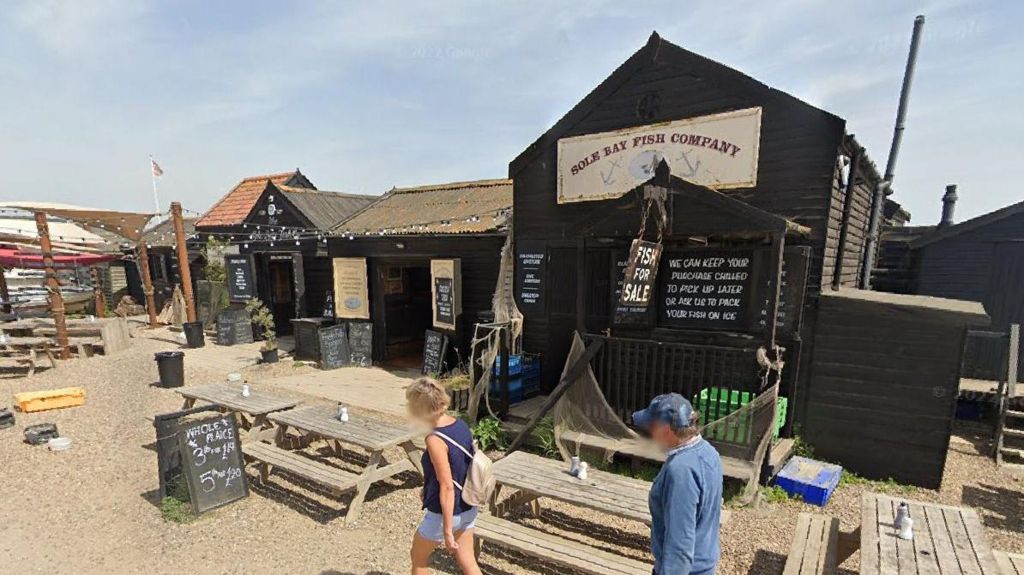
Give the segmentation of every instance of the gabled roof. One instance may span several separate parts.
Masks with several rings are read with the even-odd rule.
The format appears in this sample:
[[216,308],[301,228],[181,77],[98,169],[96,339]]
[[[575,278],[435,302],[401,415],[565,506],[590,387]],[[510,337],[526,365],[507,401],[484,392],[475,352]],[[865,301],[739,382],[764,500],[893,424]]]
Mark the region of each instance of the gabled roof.
[[336,233],[361,235],[376,234],[430,234],[483,233],[503,229],[511,214],[512,202],[512,181],[507,179],[493,179],[406,188],[394,188],[378,200],[333,228]]
[[674,63],[686,67],[707,82],[717,84],[730,91],[740,90],[759,95],[765,99],[781,99],[814,112],[828,116],[842,125],[844,120],[786,93],[768,86],[734,69],[687,50],[663,39],[653,31],[646,45],[636,52],[613,72],[550,128],[509,164],[509,176],[513,177],[524,168],[542,151],[551,146],[583,120],[606,99],[613,94],[639,70],[656,62]]
[[195,224],[199,228],[237,225],[242,223],[249,214],[266,187],[268,182],[275,184],[313,189],[317,188],[297,169],[292,172],[279,173],[245,178],[208,210]]
[[918,249],[926,246],[990,224],[1024,212],[1024,201],[1000,209],[951,226],[937,228],[935,232],[926,235],[910,244],[912,249]]
[[[146,242],[149,247],[174,247],[176,243],[172,219],[168,218],[155,226],[145,231],[142,239]],[[190,238],[195,232],[195,225],[198,218],[183,218],[183,227],[186,239]]]
[[347,218],[378,200],[380,196],[372,196],[325,191],[275,184],[274,187],[316,228],[322,230],[328,230]]

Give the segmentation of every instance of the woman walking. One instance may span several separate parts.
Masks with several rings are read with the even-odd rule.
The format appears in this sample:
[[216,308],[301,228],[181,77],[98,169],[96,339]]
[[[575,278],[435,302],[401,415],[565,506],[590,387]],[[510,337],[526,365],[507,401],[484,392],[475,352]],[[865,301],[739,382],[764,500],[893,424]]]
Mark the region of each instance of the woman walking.
[[481,575],[474,553],[473,531],[478,510],[462,501],[462,487],[465,483],[474,450],[472,432],[464,421],[448,415],[449,397],[444,387],[432,378],[420,378],[407,388],[406,395],[409,412],[416,422],[427,425],[430,431],[425,440],[426,448],[422,461],[425,483],[422,494],[425,515],[414,536],[411,551],[412,575],[429,575],[428,565],[432,553],[441,543],[452,554],[464,575]]

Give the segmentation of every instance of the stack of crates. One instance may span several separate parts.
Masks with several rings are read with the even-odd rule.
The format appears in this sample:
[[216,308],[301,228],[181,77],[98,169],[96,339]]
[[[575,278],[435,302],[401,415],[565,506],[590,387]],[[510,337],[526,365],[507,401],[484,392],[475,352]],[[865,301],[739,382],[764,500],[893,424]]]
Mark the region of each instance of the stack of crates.
[[[693,398],[694,409],[700,413],[700,424],[705,425],[731,414],[752,401],[753,395],[749,392],[712,387],[703,390]],[[750,415],[741,416],[718,427],[705,432],[707,439],[733,443],[746,444],[750,443]],[[780,396],[777,401],[777,409],[776,418],[773,428],[773,437],[778,439],[781,429],[785,424],[788,408],[788,398]]]
[[[509,398],[511,403],[517,403],[536,395],[540,392],[540,383],[541,365],[539,356],[527,354],[515,354],[509,356]],[[496,360],[493,369],[490,391],[492,398],[500,399],[501,390],[500,385],[501,359],[500,355]]]

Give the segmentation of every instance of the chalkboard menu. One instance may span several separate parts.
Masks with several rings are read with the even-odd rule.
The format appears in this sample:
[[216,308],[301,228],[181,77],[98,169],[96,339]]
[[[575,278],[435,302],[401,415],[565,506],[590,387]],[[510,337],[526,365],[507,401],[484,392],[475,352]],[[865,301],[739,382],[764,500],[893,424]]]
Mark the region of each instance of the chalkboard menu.
[[435,299],[435,324],[455,324],[455,315],[453,294],[454,286],[453,278],[445,277],[436,277],[434,280],[435,284],[434,289]]
[[218,314],[216,323],[217,333],[217,343],[221,345],[233,345],[243,343],[250,343],[254,341],[252,325],[250,317],[247,310],[237,308],[224,310]]
[[236,423],[234,415],[227,414],[189,421],[181,425],[178,432],[182,461],[182,468],[188,484],[192,506],[196,515],[248,496],[248,489]]
[[[794,247],[785,249],[783,257],[782,281],[780,293],[780,299],[776,322],[776,328],[778,333],[785,336],[791,336],[799,332],[802,324],[803,308],[810,254],[810,247]],[[769,270],[768,277],[765,282],[765,295],[762,302],[758,324],[762,329],[767,329],[767,318],[771,304],[769,291],[771,270]],[[765,253],[766,259],[769,254]]]
[[443,372],[445,355],[447,354],[448,338],[445,334],[431,330],[426,330],[424,340],[423,360],[422,373],[425,375],[437,375]]
[[657,276],[658,266],[662,250],[662,244],[635,239],[631,245],[622,284],[619,290],[619,304],[623,306],[642,307],[647,307],[650,303],[654,296],[654,284]]
[[320,354],[320,368],[329,370],[350,365],[351,361],[347,327],[343,324],[320,328],[318,332]]
[[649,327],[652,323],[654,315],[653,309],[657,306],[624,306],[619,303],[626,269],[629,263],[628,254],[624,252],[620,252],[615,261],[614,273],[616,282],[612,300],[613,304],[612,319],[614,325],[626,327]]
[[205,405],[171,413],[154,415],[153,422],[156,432],[156,440],[155,444],[158,460],[159,486],[159,497],[164,497],[172,493],[173,487],[177,481],[184,481],[182,474],[182,460],[180,444],[178,433],[182,419],[186,416],[204,412],[218,412],[217,406]]
[[544,296],[546,265],[546,257],[545,244],[541,242],[519,242],[517,246],[517,262],[515,287],[518,291],[518,298],[520,307],[523,311],[543,313],[545,304]]
[[371,322],[354,322],[348,322],[348,343],[350,350],[350,360],[353,365],[364,367],[368,367],[372,365],[372,342],[373,326]]
[[225,268],[229,299],[233,302],[246,302],[256,297],[256,290],[253,257],[249,255],[232,254],[225,256]]
[[694,329],[749,329],[750,322],[748,316],[751,305],[751,288],[754,271],[754,250],[733,250],[693,249],[664,254],[662,268],[663,277],[659,291],[661,303],[660,324],[667,327]]

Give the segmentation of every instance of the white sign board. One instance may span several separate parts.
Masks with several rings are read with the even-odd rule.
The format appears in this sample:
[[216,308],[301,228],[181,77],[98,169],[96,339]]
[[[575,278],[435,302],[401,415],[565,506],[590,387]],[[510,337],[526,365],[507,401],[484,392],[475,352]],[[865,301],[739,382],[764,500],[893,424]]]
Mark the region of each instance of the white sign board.
[[664,159],[668,164],[673,175],[690,182],[716,189],[755,187],[756,182],[762,108],[757,107],[736,111],[607,132],[560,139],[558,143],[558,204],[616,198],[651,179],[658,164]]
[[369,319],[367,262],[365,258],[333,258],[333,281],[335,308],[335,317],[347,319]]

